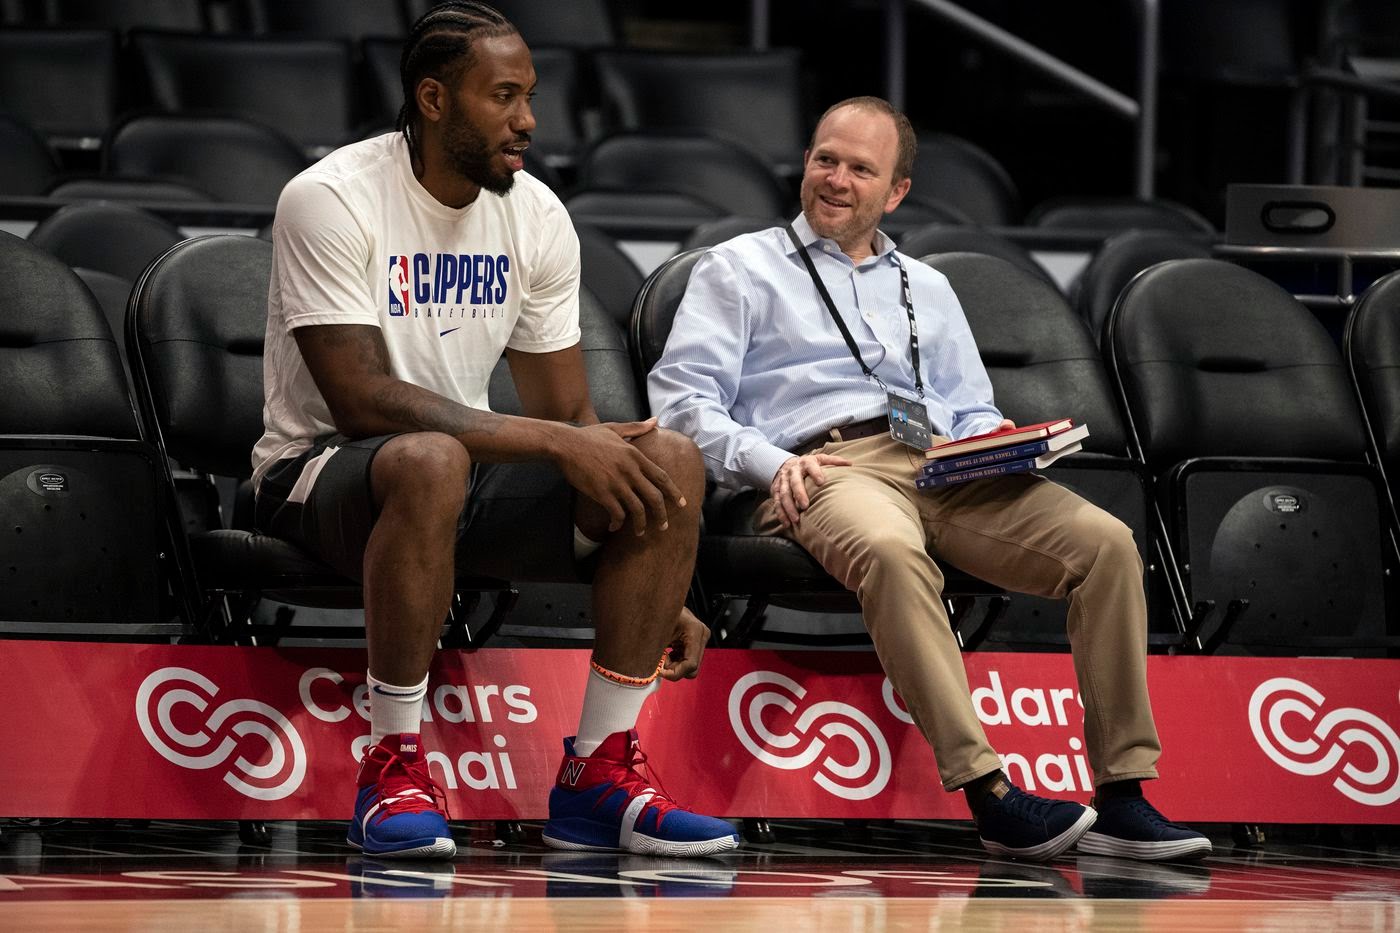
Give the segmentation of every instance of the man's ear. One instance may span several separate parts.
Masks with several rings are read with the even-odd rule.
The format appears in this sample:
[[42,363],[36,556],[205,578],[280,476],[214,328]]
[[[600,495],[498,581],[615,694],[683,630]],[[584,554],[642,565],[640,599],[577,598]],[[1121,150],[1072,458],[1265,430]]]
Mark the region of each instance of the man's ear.
[[898,182],[893,186],[884,208],[884,213],[889,213],[895,210],[902,201],[910,189],[911,185],[911,179],[907,177]]
[[419,113],[427,120],[436,122],[441,119],[448,106],[448,96],[446,87],[436,79],[429,77],[421,80],[416,88],[415,97]]

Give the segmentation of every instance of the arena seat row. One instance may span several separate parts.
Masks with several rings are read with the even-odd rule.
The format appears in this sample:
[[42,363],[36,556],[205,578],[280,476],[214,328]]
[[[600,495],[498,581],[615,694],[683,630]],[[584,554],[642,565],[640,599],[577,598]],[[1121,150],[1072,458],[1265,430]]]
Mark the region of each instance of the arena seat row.
[[[1251,651],[1365,649],[1387,644],[1395,541],[1384,467],[1395,464],[1399,273],[1380,282],[1357,308],[1348,346],[1366,419],[1331,340],[1291,297],[1253,272],[1208,259],[1156,265],[1126,288],[1110,320],[1106,350],[1116,381],[1116,399],[1087,326],[1043,279],[994,257],[955,252],[926,258],[957,287],[1005,412],[1022,423],[1072,412],[1095,429],[1087,452],[1058,463],[1050,473],[1129,522],[1145,552],[1156,644],[1180,643],[1179,623],[1199,645]],[[261,340],[271,245],[255,238],[220,236],[184,241],[147,269],[130,302],[125,325],[141,419],[136,421],[110,329],[97,305],[63,264],[32,245],[6,235],[0,260],[13,282],[49,281],[42,300],[0,324],[6,367],[6,448],[12,460],[0,493],[17,517],[6,570],[38,588],[8,591],[0,616],[10,624],[91,622],[152,632],[152,620],[202,638],[247,635],[248,606],[261,594],[319,605],[353,604],[358,589],[286,546],[249,533],[245,516],[187,523],[179,505],[169,459],[213,475],[247,477],[249,448],[261,431]],[[713,620],[732,596],[750,599],[751,611],[726,633],[739,646],[759,635],[764,605],[831,610],[851,598],[789,542],[747,534],[744,499],[716,498],[709,506],[696,590]],[[637,378],[663,346],[667,324],[698,252],[667,261],[639,291],[632,317],[630,368],[617,322],[586,291],[582,303],[589,376],[602,417],[631,419],[645,410]],[[950,594],[981,598],[988,612],[958,614],[968,643],[1045,644],[1064,638],[1062,605],[1015,597],[950,573]],[[493,592],[498,611],[474,634],[456,619],[458,643],[475,643],[499,624],[518,593],[504,581],[463,581],[462,597]],[[122,598],[98,598],[63,582],[91,576],[109,589],[134,579]],[[493,404],[510,411],[510,384],[502,371],[493,382]],[[124,468],[107,470],[109,446],[123,447]],[[100,556],[71,546],[76,539],[109,549]],[[129,526],[133,547],[108,548]],[[1246,507],[1261,501],[1271,510],[1262,519]],[[101,519],[119,499],[128,512]]]

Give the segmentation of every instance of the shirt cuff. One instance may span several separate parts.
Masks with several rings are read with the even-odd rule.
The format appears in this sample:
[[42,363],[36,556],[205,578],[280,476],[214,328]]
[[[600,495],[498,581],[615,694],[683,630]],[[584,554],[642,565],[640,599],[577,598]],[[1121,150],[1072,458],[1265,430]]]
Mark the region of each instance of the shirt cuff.
[[750,452],[743,470],[744,479],[760,490],[770,489],[774,477],[783,464],[795,454],[770,444],[765,444],[754,449]]

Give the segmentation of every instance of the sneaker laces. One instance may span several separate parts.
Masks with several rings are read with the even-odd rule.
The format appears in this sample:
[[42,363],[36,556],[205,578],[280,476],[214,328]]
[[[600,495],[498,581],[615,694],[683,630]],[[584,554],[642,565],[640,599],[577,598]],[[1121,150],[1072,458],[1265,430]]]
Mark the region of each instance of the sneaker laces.
[[425,759],[411,762],[394,752],[377,745],[367,753],[365,761],[372,764],[379,756],[376,752],[385,756],[375,781],[375,789],[381,803],[374,819],[379,822],[394,814],[430,811],[442,811],[447,819],[451,819],[444,789],[431,776]]
[[1045,822],[1045,814],[1050,810],[1063,802],[1034,795],[1021,790],[1011,785],[1017,792],[1009,795],[1001,800],[1013,814],[1019,818],[1028,822]]
[[1143,796],[1122,797],[1123,805],[1128,806],[1155,828],[1183,828],[1170,821]]
[[[618,763],[625,769],[626,776],[616,782],[616,786],[624,789],[628,801],[643,793],[652,793],[651,799],[638,816],[639,822],[647,811],[654,808],[657,812],[657,827],[671,810],[685,810],[670,797],[654,767],[649,762],[648,758],[636,743],[631,743],[626,759]],[[604,795],[593,805],[597,809],[610,795]],[[646,767],[646,777],[639,772],[638,767]]]

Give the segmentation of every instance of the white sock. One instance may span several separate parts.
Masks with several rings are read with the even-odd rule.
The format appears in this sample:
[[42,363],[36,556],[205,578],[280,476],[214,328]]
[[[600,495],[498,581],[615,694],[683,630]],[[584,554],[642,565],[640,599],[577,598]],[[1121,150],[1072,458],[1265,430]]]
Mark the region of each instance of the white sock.
[[577,736],[574,742],[575,755],[587,757],[611,735],[634,728],[646,698],[659,687],[660,677],[645,686],[628,686],[611,680],[590,669]]
[[371,745],[375,745],[387,735],[404,733],[419,734],[421,727],[422,705],[425,698],[428,679],[426,675],[416,686],[397,686],[378,680],[371,674],[367,674],[371,716]]

